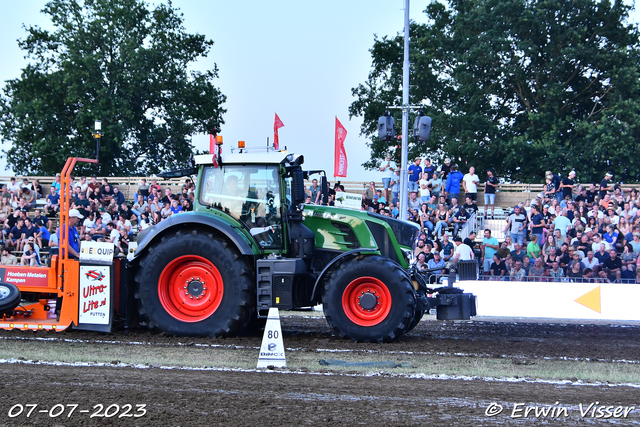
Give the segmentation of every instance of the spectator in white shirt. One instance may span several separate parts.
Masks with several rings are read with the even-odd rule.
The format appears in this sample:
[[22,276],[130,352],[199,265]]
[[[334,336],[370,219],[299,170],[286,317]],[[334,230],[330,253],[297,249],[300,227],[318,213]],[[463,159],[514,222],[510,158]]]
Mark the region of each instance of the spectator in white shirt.
[[465,174],[462,180],[463,185],[464,189],[466,195],[471,197],[473,201],[477,201],[477,185],[479,182],[479,177],[475,173],[475,169],[472,165],[469,170],[469,173]]
[[389,201],[388,191],[391,186],[390,182],[395,180],[395,172],[397,168],[397,164],[391,159],[391,154],[386,154],[385,161],[381,163],[380,167],[380,171],[383,172],[383,176],[382,180],[385,200]]
[[455,253],[451,261],[455,264],[459,261],[467,261],[475,258],[474,254],[471,248],[467,245],[462,243],[462,239],[459,237],[454,237],[454,243],[456,246]]
[[112,221],[107,224],[108,233],[107,237],[105,235],[105,240],[114,244],[114,247],[117,247],[118,240],[120,236],[119,232],[116,228],[116,226]]
[[130,238],[133,237],[132,225],[130,221],[126,219],[125,215],[121,214],[120,213],[119,218],[119,219],[116,224],[116,229],[117,227],[118,231],[122,230],[125,230],[127,234]]

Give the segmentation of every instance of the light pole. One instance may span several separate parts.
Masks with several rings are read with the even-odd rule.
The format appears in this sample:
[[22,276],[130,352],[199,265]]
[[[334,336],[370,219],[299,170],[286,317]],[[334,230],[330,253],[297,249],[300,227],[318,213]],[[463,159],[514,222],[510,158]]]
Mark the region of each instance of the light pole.
[[409,29],[409,16],[410,0],[405,0],[404,21],[404,46],[403,77],[402,127],[402,140],[400,178],[400,194],[399,198],[400,206],[400,220],[407,220],[408,200],[408,185],[407,181],[408,177],[407,171],[408,159],[408,136],[409,104],[409,42],[410,38]]
[[95,129],[93,135],[96,141],[96,160],[99,162],[100,139],[103,134],[101,130],[101,121],[96,119],[95,124]]

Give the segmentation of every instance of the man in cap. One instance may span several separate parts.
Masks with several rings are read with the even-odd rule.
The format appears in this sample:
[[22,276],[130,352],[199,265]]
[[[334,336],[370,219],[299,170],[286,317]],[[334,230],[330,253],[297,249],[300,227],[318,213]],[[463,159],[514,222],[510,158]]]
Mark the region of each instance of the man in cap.
[[431,283],[436,283],[439,275],[445,274],[446,263],[445,262],[438,251],[433,251],[433,258],[427,262],[427,268],[431,270],[440,269],[440,271],[432,271],[428,281]]
[[524,240],[525,229],[527,221],[526,215],[522,212],[519,205],[516,205],[513,212],[507,219],[507,224],[503,232],[506,233],[510,226],[511,230],[510,235],[513,242],[516,242],[523,246]]
[[487,177],[485,181],[484,201],[485,205],[485,215],[489,216],[488,215],[488,207],[491,206],[491,220],[494,216],[494,212],[495,198],[496,190],[499,184],[498,178],[494,176],[494,172],[492,168],[487,171]]
[[590,183],[589,188],[589,189],[586,193],[586,199],[587,199],[585,204],[589,207],[593,205],[595,198],[598,194],[595,183]]
[[562,197],[560,190],[560,180],[559,176],[554,174],[550,171],[546,171],[545,175],[546,181],[546,187],[545,196],[547,196],[551,199],[555,198],[560,202]]
[[[79,259],[79,245],[80,237],[78,232],[75,226],[76,226],[79,221],[84,218],[77,209],[70,209],[69,212],[68,235],[68,254],[69,258]],[[62,243],[62,239],[60,235],[60,230],[58,230],[57,237],[58,242]]]
[[55,177],[55,180],[52,184],[52,186],[56,188],[57,192],[60,193],[61,189],[61,174],[59,173],[57,173]]
[[395,181],[395,170],[397,169],[397,165],[391,158],[391,154],[387,153],[385,157],[385,161],[382,162],[380,166],[380,171],[383,172],[383,176],[382,180],[385,200],[389,200],[388,191],[391,186],[391,181]]
[[24,177],[22,181],[21,188],[26,188],[31,190],[32,189],[30,184],[28,178]]
[[459,237],[455,237],[454,242],[456,246],[455,253],[451,260],[454,264],[460,261],[466,261],[476,258],[472,250],[469,246],[462,243],[462,239]]
[[445,195],[451,200],[454,198],[459,198],[460,188],[460,184],[463,178],[463,174],[457,170],[457,165],[453,164],[450,169],[450,172],[447,179],[445,189]]
[[490,270],[493,257],[494,254],[496,254],[499,247],[499,243],[496,238],[491,236],[491,229],[484,229],[484,238],[481,245],[483,264],[483,268],[484,272],[488,272]]
[[607,195],[609,190],[612,188],[608,186],[609,181],[612,179],[613,175],[611,172],[607,172],[604,177],[600,183],[599,189],[599,193],[598,194],[601,200],[604,199],[605,195]]
[[444,163],[441,167],[440,173],[442,176],[443,181],[447,181],[446,180],[450,172],[451,164],[451,159],[447,156],[444,161]]
[[562,179],[560,186],[562,193],[562,199],[566,200],[568,198],[572,199],[573,197],[574,187],[576,172],[573,170],[569,172],[568,177]]
[[585,206],[587,205],[588,201],[587,195],[587,191],[586,187],[581,185],[582,186],[579,186],[578,194],[575,199],[576,204],[577,203],[584,202]]

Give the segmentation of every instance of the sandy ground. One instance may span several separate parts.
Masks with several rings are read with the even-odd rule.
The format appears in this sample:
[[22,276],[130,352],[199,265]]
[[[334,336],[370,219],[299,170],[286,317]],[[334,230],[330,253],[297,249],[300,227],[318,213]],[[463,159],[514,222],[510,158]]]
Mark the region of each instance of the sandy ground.
[[[489,425],[640,425],[640,385],[578,385],[562,383],[516,382],[412,378],[383,373],[370,376],[318,369],[313,372],[253,372],[209,371],[34,365],[0,363],[0,385],[5,397],[0,402],[0,425],[92,426],[97,425],[178,426],[214,425],[235,426],[320,425],[455,425],[466,426]],[[303,315],[283,316],[282,323],[285,346],[314,352],[318,348],[370,350],[393,353],[400,351],[462,353],[485,357],[523,356],[528,358],[561,357],[595,360],[616,367],[615,361],[640,359],[640,328],[636,325],[585,325],[578,322],[494,322],[490,321],[446,322],[424,321],[397,343],[379,345],[354,343],[333,337],[323,318]],[[71,330],[63,336],[73,339],[101,339],[150,341],[170,344],[178,339],[142,331],[122,332],[106,335]],[[221,340],[217,342],[247,346],[260,346],[260,336]],[[38,405],[28,417],[27,403]],[[211,339],[193,339],[194,342],[213,343]],[[599,413],[598,406],[612,406]],[[71,409],[76,403],[77,407],[69,417]],[[12,333],[1,331],[1,337]]]

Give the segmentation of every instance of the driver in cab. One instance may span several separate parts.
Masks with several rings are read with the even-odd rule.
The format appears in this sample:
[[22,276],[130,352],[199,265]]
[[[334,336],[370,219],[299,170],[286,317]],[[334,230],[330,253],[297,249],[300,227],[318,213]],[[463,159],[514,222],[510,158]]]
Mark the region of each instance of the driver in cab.
[[223,191],[224,197],[223,205],[229,212],[229,214],[239,219],[243,212],[243,206],[246,200],[246,192],[239,187],[238,177],[234,175],[227,176],[224,192]]

